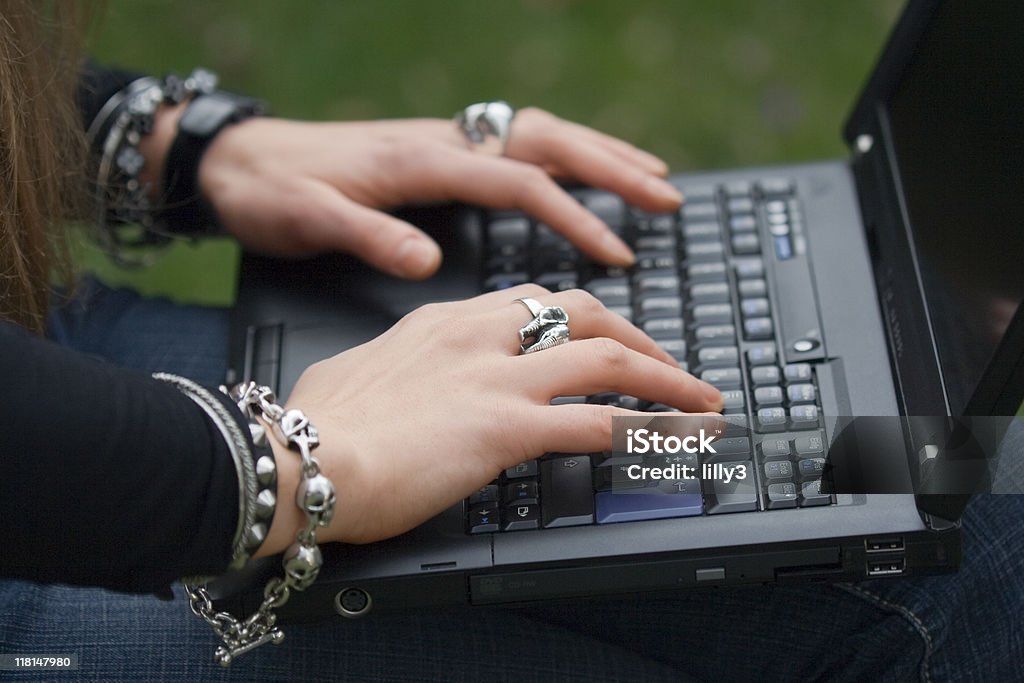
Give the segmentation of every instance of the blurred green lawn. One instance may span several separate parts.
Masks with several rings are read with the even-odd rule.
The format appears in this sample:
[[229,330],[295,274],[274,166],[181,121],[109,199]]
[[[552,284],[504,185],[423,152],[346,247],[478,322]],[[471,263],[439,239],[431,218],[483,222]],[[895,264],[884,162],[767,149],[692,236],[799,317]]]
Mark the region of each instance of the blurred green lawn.
[[[474,100],[504,98],[517,105],[533,104],[623,137],[657,153],[678,170],[843,156],[839,129],[901,6],[900,0],[847,0],[825,3],[818,0],[576,0],[439,0],[315,0],[280,2],[272,0],[109,0],[90,44],[95,58],[155,73],[186,73],[197,64],[217,70],[225,87],[269,100],[277,116],[317,119],[350,119],[421,116],[445,117]],[[178,244],[148,270],[120,271],[94,249],[80,249],[82,266],[107,280],[186,301],[223,304],[233,301],[238,249],[221,239],[196,246]]]

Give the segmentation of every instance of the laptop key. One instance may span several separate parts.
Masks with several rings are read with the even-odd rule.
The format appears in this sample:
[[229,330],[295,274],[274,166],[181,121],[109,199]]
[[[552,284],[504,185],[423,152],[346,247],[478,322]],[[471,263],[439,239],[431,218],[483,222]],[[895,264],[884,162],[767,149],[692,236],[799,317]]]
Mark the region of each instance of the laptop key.
[[718,214],[718,208],[717,204],[712,202],[704,203],[688,203],[683,205],[680,211],[684,220],[688,222],[697,219],[717,218]]
[[474,534],[479,533],[498,532],[499,528],[500,515],[497,503],[488,503],[471,507],[469,514],[469,533]]
[[726,281],[727,277],[727,272],[725,263],[721,261],[713,261],[715,262],[697,263],[689,265],[685,269],[687,281],[694,283],[703,282]]
[[756,218],[752,215],[737,215],[730,218],[729,223],[730,228],[733,233],[753,233],[757,227]]
[[720,461],[735,461],[737,457],[750,457],[752,454],[752,448],[750,438],[745,436],[734,436],[732,437],[720,438],[711,442],[711,447],[715,450],[714,454],[708,452],[703,454],[702,457],[705,462]]
[[645,480],[628,476],[629,465],[617,465],[615,466],[604,466],[598,467],[593,470],[594,491],[623,490],[641,488],[645,487]]
[[759,407],[781,405],[783,401],[783,392],[780,386],[761,386],[754,389],[754,398],[755,404]]
[[726,303],[730,301],[731,297],[728,283],[724,282],[715,282],[711,283],[698,283],[690,287],[688,300],[695,304]]
[[799,503],[801,507],[806,507],[824,505],[828,505],[832,502],[830,494],[821,492],[821,479],[815,479],[801,484],[800,491]]
[[712,346],[699,349],[697,359],[699,367],[705,369],[723,367],[735,367],[739,362],[739,356],[737,347],[733,346]]
[[787,460],[773,460],[768,462],[764,463],[763,468],[765,479],[769,481],[780,480],[791,480],[793,476],[793,467],[791,462]]
[[626,522],[702,515],[703,509],[703,500],[700,489],[700,482],[696,479],[681,479],[679,480],[662,480],[656,486],[624,491],[608,491],[596,493],[595,499],[598,524]]
[[819,415],[817,405],[797,405],[790,408],[790,421],[793,429],[808,429],[817,428],[819,421]]
[[764,265],[763,260],[759,257],[736,258],[734,263],[736,274],[739,279],[764,278]]
[[723,324],[719,325],[704,325],[697,327],[694,331],[694,337],[697,344],[703,347],[704,346],[731,345],[735,344],[735,327],[731,324]]
[[754,209],[754,204],[752,199],[748,197],[737,197],[729,200],[727,204],[727,209],[730,214],[745,214],[752,213]]
[[724,403],[723,410],[728,411],[741,411],[745,406],[745,395],[743,391],[738,389],[734,390],[721,391]]
[[751,366],[774,365],[776,361],[777,354],[775,344],[773,343],[763,343],[749,346],[747,350],[747,358],[748,362]]
[[791,453],[790,443],[787,439],[777,438],[766,438],[761,442],[760,447],[762,458],[766,460],[779,459],[788,459]]
[[799,437],[794,440],[794,448],[797,456],[800,458],[816,457],[823,454],[823,440],[820,434]]
[[483,503],[497,503],[498,499],[498,485],[490,484],[482,487],[472,494],[470,496],[468,501],[471,506]]
[[685,202],[690,205],[707,202],[714,202],[717,196],[716,188],[712,185],[699,185],[695,186],[682,186],[678,188],[682,192],[685,198]]
[[738,255],[749,255],[761,253],[760,239],[755,232],[738,234],[733,236],[731,241],[733,252]]
[[797,471],[798,475],[801,480],[820,479],[825,471],[825,458],[818,458],[810,458],[800,459],[797,463]]
[[627,278],[603,278],[592,280],[586,284],[585,289],[596,298],[601,299],[608,297],[624,297],[629,298],[632,293],[632,289]]
[[686,225],[683,229],[682,233],[683,237],[686,242],[695,242],[711,240],[716,241],[720,240],[721,236],[721,230],[717,222],[708,222],[706,223],[695,223]]
[[637,251],[635,269],[642,270],[667,269],[673,268],[677,265],[678,259],[674,254],[660,251]]
[[697,325],[716,324],[724,324],[731,323],[733,319],[733,310],[731,306],[727,304],[699,304],[693,308],[692,316]]
[[526,502],[516,503],[505,507],[502,513],[503,527],[503,531],[514,531],[534,529],[539,528],[539,522],[540,514],[539,505],[535,502]]
[[637,239],[633,246],[637,250],[671,251],[675,249],[675,241],[672,236],[660,235],[646,235]]
[[722,242],[712,241],[704,241],[688,244],[686,247],[686,260],[691,263],[720,261],[724,253],[724,248]]
[[529,220],[525,217],[509,217],[492,221],[488,227],[489,243],[492,253],[502,252],[504,247],[512,247],[517,251],[524,250],[529,239],[530,229]]
[[775,509],[796,508],[798,496],[796,485],[791,482],[769,484],[767,488],[767,509]]
[[642,325],[642,329],[655,340],[668,338],[675,339],[681,339],[685,328],[682,318],[678,317],[664,317],[662,318],[653,318],[649,320],[645,320]]
[[536,503],[538,500],[538,489],[537,482],[532,480],[522,480],[517,482],[505,485],[503,492],[503,503],[506,505],[528,503]]
[[767,290],[765,279],[751,279],[749,280],[743,280],[738,283],[738,290],[741,298],[763,297],[766,296]]
[[773,326],[771,318],[765,317],[755,317],[744,320],[743,326],[745,335],[747,339],[754,340],[770,339],[773,335]]
[[536,477],[538,472],[538,465],[536,460],[530,460],[506,469],[505,474],[506,479],[514,479]]
[[746,318],[768,316],[770,313],[769,303],[767,298],[760,297],[756,298],[750,298],[742,300],[740,305],[742,314]]
[[640,273],[635,280],[635,285],[641,294],[649,294],[678,295],[680,287],[680,278],[676,275],[656,275],[645,273]]
[[718,463],[713,465],[711,481],[705,480],[705,498],[708,514],[719,514],[757,510],[757,497],[755,477],[751,460],[740,462]]
[[594,495],[592,487],[591,458],[586,455],[557,458],[542,462],[540,468],[541,498],[544,502],[542,509],[542,525],[546,528],[592,524],[594,519]]
[[721,368],[704,370],[701,374],[700,379],[715,386],[720,389],[726,389],[739,388],[741,385],[741,376],[739,368]]
[[792,384],[787,387],[787,396],[790,404],[811,403],[816,403],[816,390],[813,384]]
[[786,417],[785,410],[780,407],[767,407],[758,409],[756,416],[756,421],[757,431],[763,432],[780,431],[786,426]]
[[750,374],[752,383],[756,386],[778,385],[781,381],[781,373],[777,366],[772,365],[768,366],[758,366],[751,369]]
[[638,312],[642,318],[655,316],[674,317],[682,316],[682,299],[678,296],[648,296],[641,298],[638,302]]
[[798,383],[811,381],[812,375],[812,370],[810,364],[806,363],[787,364],[784,369],[784,375],[787,383]]

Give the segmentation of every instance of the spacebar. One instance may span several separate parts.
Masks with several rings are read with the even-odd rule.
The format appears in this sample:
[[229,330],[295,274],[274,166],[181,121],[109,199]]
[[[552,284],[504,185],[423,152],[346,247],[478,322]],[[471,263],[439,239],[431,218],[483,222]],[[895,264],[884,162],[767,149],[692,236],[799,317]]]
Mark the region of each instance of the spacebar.
[[590,456],[573,456],[542,461],[540,474],[542,523],[544,527],[562,527],[589,524],[593,523],[594,505]]

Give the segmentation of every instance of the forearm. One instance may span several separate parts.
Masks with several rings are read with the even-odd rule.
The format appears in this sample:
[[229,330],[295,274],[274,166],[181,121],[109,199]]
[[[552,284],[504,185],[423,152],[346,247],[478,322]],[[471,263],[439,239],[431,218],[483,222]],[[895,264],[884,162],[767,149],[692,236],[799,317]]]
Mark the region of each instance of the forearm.
[[238,489],[236,470],[221,435],[199,407],[173,387],[39,340],[7,323],[0,323],[0,370],[6,397],[0,416],[0,533],[5,549],[0,555],[0,574],[38,580],[97,585],[136,591],[154,591],[185,574],[219,573],[228,565],[237,517]]

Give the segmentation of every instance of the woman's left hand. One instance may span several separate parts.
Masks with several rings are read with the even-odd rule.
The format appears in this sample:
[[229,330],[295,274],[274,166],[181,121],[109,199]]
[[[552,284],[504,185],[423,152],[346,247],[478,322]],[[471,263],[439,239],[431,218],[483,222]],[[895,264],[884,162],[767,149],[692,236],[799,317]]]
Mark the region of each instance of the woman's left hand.
[[382,211],[406,204],[458,201],[498,208],[523,210],[562,234],[593,259],[609,264],[629,265],[633,254],[608,226],[558,186],[551,176],[567,177],[620,194],[628,203],[650,211],[675,211],[682,197],[663,177],[668,169],[661,160],[622,141],[532,107],[518,111],[513,121],[504,157],[473,150],[452,121],[433,119],[316,123],[254,117],[220,132],[202,158],[199,170],[200,190],[213,205],[226,229],[249,248],[277,255],[299,255],[327,251],[349,252],[387,273],[416,280],[431,275],[441,263],[441,252],[436,242],[415,227]]

